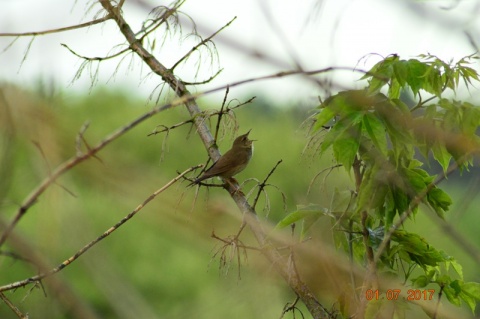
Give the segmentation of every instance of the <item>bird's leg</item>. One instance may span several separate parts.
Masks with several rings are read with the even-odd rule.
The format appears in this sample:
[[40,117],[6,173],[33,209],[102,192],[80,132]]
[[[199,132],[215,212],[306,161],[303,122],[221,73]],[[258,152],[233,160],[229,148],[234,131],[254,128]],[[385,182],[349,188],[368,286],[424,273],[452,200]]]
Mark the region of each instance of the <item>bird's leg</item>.
[[230,177],[227,181],[227,179],[224,179],[225,183],[225,188],[228,189],[228,185],[235,189],[232,191],[230,191],[230,195],[232,195],[232,196],[240,192],[241,195],[242,193],[242,192],[238,182],[234,177]]

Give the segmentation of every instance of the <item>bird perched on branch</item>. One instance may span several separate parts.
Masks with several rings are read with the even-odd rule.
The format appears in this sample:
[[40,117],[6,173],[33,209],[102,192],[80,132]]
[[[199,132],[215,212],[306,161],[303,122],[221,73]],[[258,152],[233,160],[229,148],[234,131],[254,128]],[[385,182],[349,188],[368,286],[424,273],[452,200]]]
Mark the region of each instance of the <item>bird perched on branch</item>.
[[251,129],[246,134],[238,136],[234,141],[231,149],[223,155],[208,169],[202,175],[189,185],[197,184],[206,179],[217,176],[228,179],[245,169],[251,158],[253,153],[253,140],[247,139]]

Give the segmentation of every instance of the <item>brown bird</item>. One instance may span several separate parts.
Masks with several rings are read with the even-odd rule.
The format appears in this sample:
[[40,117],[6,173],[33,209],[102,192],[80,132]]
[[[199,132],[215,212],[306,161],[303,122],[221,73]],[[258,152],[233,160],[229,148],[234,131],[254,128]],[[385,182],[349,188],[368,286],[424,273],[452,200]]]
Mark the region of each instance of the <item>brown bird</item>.
[[218,176],[227,179],[232,177],[245,169],[251,158],[253,153],[253,140],[248,139],[250,129],[246,134],[238,136],[234,141],[231,149],[219,158],[209,169],[205,171],[203,175],[198,178],[189,185],[197,184],[206,179]]

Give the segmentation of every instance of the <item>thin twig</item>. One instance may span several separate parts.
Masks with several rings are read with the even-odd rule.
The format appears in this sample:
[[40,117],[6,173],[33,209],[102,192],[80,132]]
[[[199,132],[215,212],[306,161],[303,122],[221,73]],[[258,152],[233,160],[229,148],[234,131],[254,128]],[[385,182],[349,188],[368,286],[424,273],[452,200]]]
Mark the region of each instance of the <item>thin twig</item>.
[[171,8],[164,6],[159,6],[163,9],[165,9],[162,15],[155,19],[152,19],[150,24],[147,26],[142,27],[142,29],[134,35],[137,36],[141,34],[141,33],[145,33],[139,39],[139,41],[143,43],[143,40],[149,35],[153,32],[165,22],[178,11],[178,10],[185,2],[185,0],[181,1],[176,1],[175,5]]
[[26,319],[29,317],[25,315],[6,297],[1,291],[0,293],[0,299],[2,299],[12,311],[16,314],[18,318],[25,319]]
[[20,260],[25,262],[33,264],[33,261],[18,254],[14,252],[8,251],[6,251],[0,250],[0,255],[9,257],[16,260]]
[[196,45],[188,52],[174,64],[171,68],[172,71],[182,62],[186,59],[195,51],[201,46],[205,45],[208,42],[219,33],[229,26],[237,18],[236,16],[232,19],[226,24],[221,28],[215,32],[213,34]]
[[298,311],[302,317],[303,318],[305,318],[300,308],[297,307],[297,304],[300,299],[298,295],[297,295],[295,300],[292,304],[288,303],[284,306],[280,319],[284,318],[284,317],[288,312],[292,311],[293,315],[294,319],[295,317],[295,311]]
[[164,106],[155,108],[149,112],[142,115],[125,126],[118,129],[109,135],[107,137],[94,147],[88,150],[88,152],[75,156],[66,161],[61,164],[47,177],[28,195],[19,208],[10,223],[0,236],[0,248],[4,243],[9,235],[19,221],[28,210],[38,199],[45,191],[49,186],[56,182],[59,177],[77,165],[93,156],[106,146],[138,125],[155,114],[163,110]]
[[309,195],[313,186],[313,185],[318,177],[326,171],[328,171],[330,172],[326,175],[328,176],[333,170],[334,169],[343,166],[342,164],[336,164],[334,165],[333,165],[324,169],[317,173],[315,175],[311,180],[307,189],[307,195]]
[[[220,111],[218,113],[217,121],[215,129],[214,138],[214,139],[217,144],[218,138],[218,134],[222,117],[224,113],[224,109],[226,102],[230,89],[228,86],[225,91],[224,99],[223,100]],[[227,108],[228,110],[228,107]]]
[[450,166],[448,170],[434,181],[428,185],[425,189],[412,200],[408,209],[404,212],[402,214],[395,224],[391,226],[387,233],[386,232],[382,241],[379,246],[375,255],[375,262],[379,261],[382,254],[387,247],[389,243],[392,236],[395,232],[406,220],[413,212],[415,208],[419,205],[431,190],[435,187],[449,175],[459,167],[456,161],[454,164]]
[[0,287],[0,292],[14,289],[25,286],[31,283],[36,283],[43,279],[59,272],[72,263],[96,244],[114,232],[134,216],[158,195],[167,189],[172,185],[179,180],[186,174],[199,167],[199,164],[186,170],[174,178],[166,184],[154,192],[131,212],[110,228],[94,240],[90,242],[69,258],[56,267],[51,270],[29,278],[6,285]]
[[117,57],[131,50],[129,49],[131,48],[126,48],[114,54],[102,57],[91,57],[83,56],[77,53],[65,44],[61,42],[61,46],[65,47],[68,50],[74,55],[79,58],[88,61],[102,61],[112,59]]
[[[222,238],[216,235],[214,231],[212,231],[211,236],[211,237],[224,243],[225,244],[231,244],[231,240]],[[236,245],[240,248],[245,249],[257,251],[258,251],[262,250],[257,247],[251,246],[250,246],[242,244],[240,244]]]
[[278,166],[282,163],[283,160],[279,160],[267,175],[263,182],[260,183],[258,191],[253,203],[252,208],[255,209],[257,203],[261,193],[267,185],[266,183],[270,177],[274,172]]
[[[48,187],[56,181],[59,177],[72,168],[93,156],[110,143],[147,119],[160,112],[179,105],[190,103],[199,97],[225,89],[228,87],[238,86],[250,82],[270,79],[303,73],[308,75],[317,74],[338,70],[351,70],[363,73],[369,73],[358,69],[339,67],[330,67],[328,68],[307,72],[291,71],[287,71],[265,76],[257,77],[235,82],[202,92],[195,94],[186,93],[170,103],[157,106],[149,112],[142,115],[128,124],[112,133],[106,137],[96,146],[92,148],[86,153],[73,157],[61,164],[30,193],[23,202],[17,211],[13,219],[0,236],[0,247],[2,246],[9,235],[19,221],[28,210],[45,191]],[[199,132],[206,147],[211,157],[216,159],[220,156],[217,150],[210,147],[213,140],[207,126],[200,124],[204,120],[198,107],[192,114],[197,127],[202,127]],[[159,67],[158,71],[159,75],[168,74],[168,70],[164,67]],[[142,52],[138,53],[141,57],[145,57],[148,61],[153,61],[146,58],[152,56]],[[174,76],[172,82],[175,88],[178,83]],[[155,62],[152,67],[152,62],[147,63],[153,68],[158,66]],[[184,89],[179,92],[189,92]]]
[[102,23],[112,18],[109,14],[107,16],[87,22],[75,25],[53,29],[46,30],[42,31],[38,31],[19,33],[0,33],[0,37],[13,37],[34,36],[45,35],[49,34],[62,32],[69,31],[82,28],[87,27],[101,23]]
[[185,85],[191,86],[196,85],[201,85],[209,83],[219,75],[223,70],[224,69],[220,69],[213,75],[209,78],[205,80],[201,81],[197,81],[193,82],[183,81],[182,79],[182,83]]
[[432,319],[436,319],[437,317],[438,311],[441,303],[440,303],[442,298],[444,287],[444,283],[440,284],[440,290],[438,294],[438,300],[436,304],[434,313],[433,314]]
[[[182,98],[187,99],[185,105],[191,116],[194,120],[199,135],[212,160],[218,160],[220,153],[216,147],[211,147],[213,143],[213,137],[195,100],[184,84],[178,81],[176,76],[171,71],[162,64],[148,51],[143,47],[142,43],[138,42],[133,31],[118,9],[114,7],[110,1],[106,0],[99,0],[100,3],[108,13],[112,15],[119,28],[119,30],[125,37],[133,51],[150,67],[152,71],[160,76],[172,89],[176,94]],[[235,185],[225,186],[233,199],[244,216],[265,256],[289,285],[294,292],[299,295],[301,299],[314,318],[324,318],[328,315],[315,296],[315,295],[301,279],[289,269],[283,257],[274,249],[270,249],[271,245],[257,218],[256,212],[249,204],[243,193],[236,191]],[[240,81],[237,85],[251,81]]]
[[[77,151],[77,156],[79,156],[83,153],[81,149],[81,148],[82,141],[88,151],[91,151],[92,149],[86,140],[84,135],[90,124],[90,122],[86,121],[82,126],[78,134],[77,135],[76,143]],[[103,164],[103,162],[95,153],[91,156],[96,159],[101,163]]]
[[[194,120],[190,119],[167,127],[167,126],[161,124],[156,126],[154,131],[146,135],[149,136],[150,136],[158,134],[165,132],[168,134],[169,131],[178,127],[191,123],[193,123],[193,121]],[[160,127],[164,127],[160,130],[156,130]]]

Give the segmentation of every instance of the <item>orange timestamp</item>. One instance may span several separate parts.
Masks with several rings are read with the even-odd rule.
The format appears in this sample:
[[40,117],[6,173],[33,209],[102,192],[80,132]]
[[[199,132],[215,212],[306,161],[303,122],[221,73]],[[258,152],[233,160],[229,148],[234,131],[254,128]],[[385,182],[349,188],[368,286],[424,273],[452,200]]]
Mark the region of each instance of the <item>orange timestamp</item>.
[[[402,291],[401,289],[387,289],[384,294],[378,290],[369,289],[365,291],[365,298],[370,301],[371,300],[378,300],[384,297],[388,300],[398,300],[400,295]],[[407,296],[405,299],[410,301],[419,300],[432,300],[435,293],[435,289],[426,289],[422,290],[418,289],[408,289],[407,292]]]

